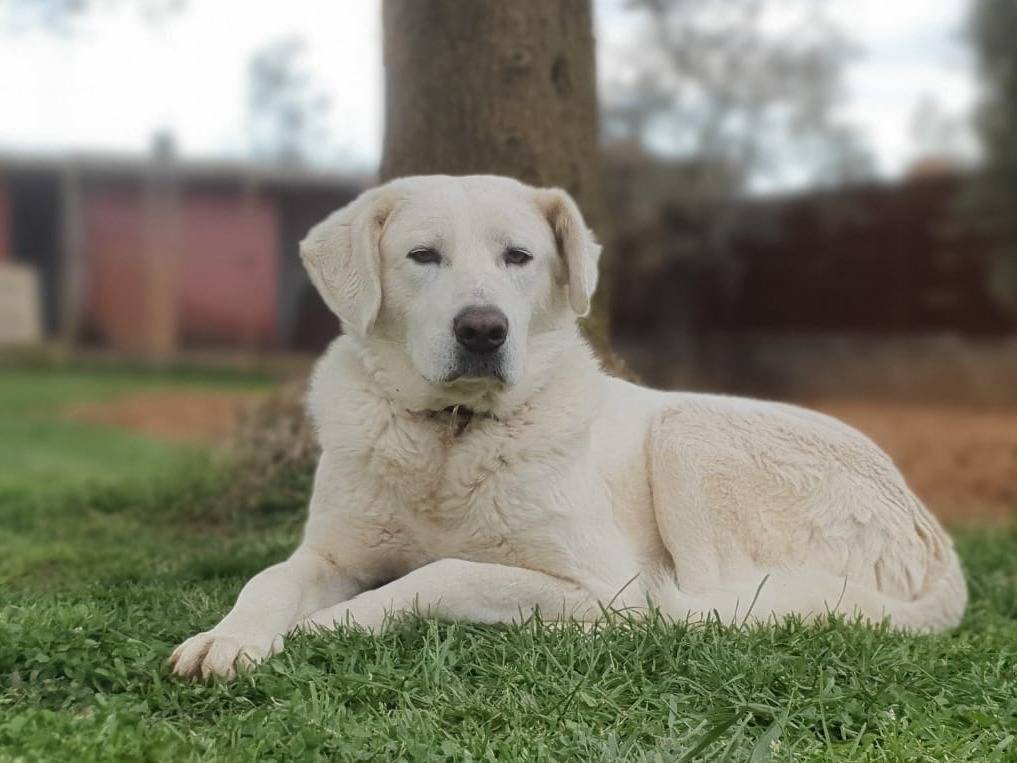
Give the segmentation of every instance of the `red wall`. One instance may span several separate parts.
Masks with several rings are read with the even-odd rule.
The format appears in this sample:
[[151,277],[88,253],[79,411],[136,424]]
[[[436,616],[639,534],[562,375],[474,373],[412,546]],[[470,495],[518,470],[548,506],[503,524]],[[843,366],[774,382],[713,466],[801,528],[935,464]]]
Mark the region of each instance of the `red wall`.
[[239,344],[243,346],[269,345],[276,340],[278,263],[278,218],[274,207],[263,199],[192,194],[187,196],[184,209],[183,245],[178,273],[178,313],[182,341],[187,342]]
[[991,248],[979,229],[979,220],[961,214],[957,206],[965,190],[964,179],[950,176],[916,179],[898,184],[861,186],[827,194],[811,194],[773,205],[767,210],[777,237],[746,236],[740,244],[743,267],[739,298],[732,306],[730,327],[781,330],[888,332],[959,331],[980,334],[1012,332],[1014,324],[989,294],[987,270]]
[[872,183],[782,198],[754,200],[740,207],[732,236],[723,248],[690,252],[688,244],[706,240],[713,231],[697,217],[677,208],[663,210],[656,224],[623,239],[615,252],[618,261],[635,261],[640,267],[619,268],[612,286],[612,326],[620,336],[650,335],[677,324],[693,332],[813,332],[882,334],[901,333],[954,332],[991,336],[1013,333],[1017,325],[989,294],[987,272],[992,248],[982,229],[984,221],[963,211],[962,202],[968,181],[965,177],[938,176],[890,184]]
[[[261,198],[188,191],[181,196],[173,232],[160,232],[167,255],[176,261],[158,269],[171,279],[179,344],[246,347],[265,346],[276,342],[278,219],[273,205]],[[86,313],[90,327],[104,340],[121,349],[143,349],[146,335],[146,302],[153,286],[145,265],[145,247],[151,244],[146,231],[146,203],[140,188],[88,189],[85,195],[85,244],[87,268]]]

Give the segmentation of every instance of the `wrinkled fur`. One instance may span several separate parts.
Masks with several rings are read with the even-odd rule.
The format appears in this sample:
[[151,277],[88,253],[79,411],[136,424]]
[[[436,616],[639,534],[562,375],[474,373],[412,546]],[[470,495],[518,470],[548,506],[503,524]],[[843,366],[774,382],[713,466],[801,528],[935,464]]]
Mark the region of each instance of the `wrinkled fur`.
[[[938,630],[956,625],[966,606],[966,586],[950,539],[909,489],[889,458],[866,437],[835,419],[793,406],[747,399],[649,390],[603,375],[576,328],[575,317],[587,311],[595,284],[598,249],[568,195],[493,177],[403,179],[371,191],[312,230],[302,252],[313,280],[349,330],[323,356],[312,378],[308,405],[323,446],[303,541],[291,558],[252,578],[220,625],[183,643],[172,656],[175,672],[186,675],[233,674],[235,665],[257,662],[282,648],[282,636],[296,628],[331,628],[351,621],[376,630],[389,612],[414,610],[442,617],[491,623],[518,620],[538,609],[544,618],[595,619],[605,606],[643,612],[648,603],[679,619],[764,620],[792,612],[808,617],[834,610],[911,629]],[[456,349],[448,329],[454,311],[478,302],[500,306],[510,318],[505,383],[473,379],[443,383]],[[409,245],[434,233],[448,257],[441,267],[405,263]],[[508,237],[519,237],[535,258],[524,270],[499,265],[498,254]],[[461,432],[444,408],[465,405],[475,413]]]

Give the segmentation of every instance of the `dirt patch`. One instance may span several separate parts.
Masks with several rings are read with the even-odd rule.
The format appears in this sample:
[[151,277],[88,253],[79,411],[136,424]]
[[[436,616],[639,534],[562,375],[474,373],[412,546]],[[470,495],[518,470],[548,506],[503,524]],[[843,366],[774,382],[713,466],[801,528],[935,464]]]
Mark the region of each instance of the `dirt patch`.
[[1017,518],[1017,409],[973,409],[956,406],[827,400],[810,400],[806,405],[842,419],[870,436],[893,458],[913,489],[941,519],[948,522]]
[[265,397],[265,393],[218,390],[154,390],[121,397],[109,401],[80,403],[65,409],[65,415],[72,420],[126,429],[159,439],[176,442],[213,443],[223,440],[235,430],[245,411]]

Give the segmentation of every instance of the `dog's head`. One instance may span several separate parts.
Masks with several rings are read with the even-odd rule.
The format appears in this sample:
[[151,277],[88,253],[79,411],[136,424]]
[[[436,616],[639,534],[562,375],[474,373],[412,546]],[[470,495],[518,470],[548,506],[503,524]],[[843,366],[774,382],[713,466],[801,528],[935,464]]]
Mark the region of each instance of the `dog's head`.
[[424,176],[399,179],[368,191],[315,226],[301,244],[300,253],[311,279],[330,308],[341,318],[345,332],[361,342],[379,344],[404,354],[421,378],[435,388],[508,386],[517,383],[526,372],[528,350],[538,336],[567,327],[588,311],[596,283],[599,248],[570,195],[560,189],[536,189],[507,178],[491,176]]

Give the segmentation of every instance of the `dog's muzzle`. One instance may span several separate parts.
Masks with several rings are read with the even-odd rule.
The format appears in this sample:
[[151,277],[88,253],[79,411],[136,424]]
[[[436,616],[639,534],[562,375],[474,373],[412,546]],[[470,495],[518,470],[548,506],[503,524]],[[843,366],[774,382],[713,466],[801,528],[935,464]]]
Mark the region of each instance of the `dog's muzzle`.
[[501,348],[508,337],[509,325],[507,316],[498,308],[493,306],[471,306],[463,309],[454,317],[452,329],[457,343],[456,361],[450,380],[458,378],[477,378],[492,377],[504,381],[504,372],[502,367]]

